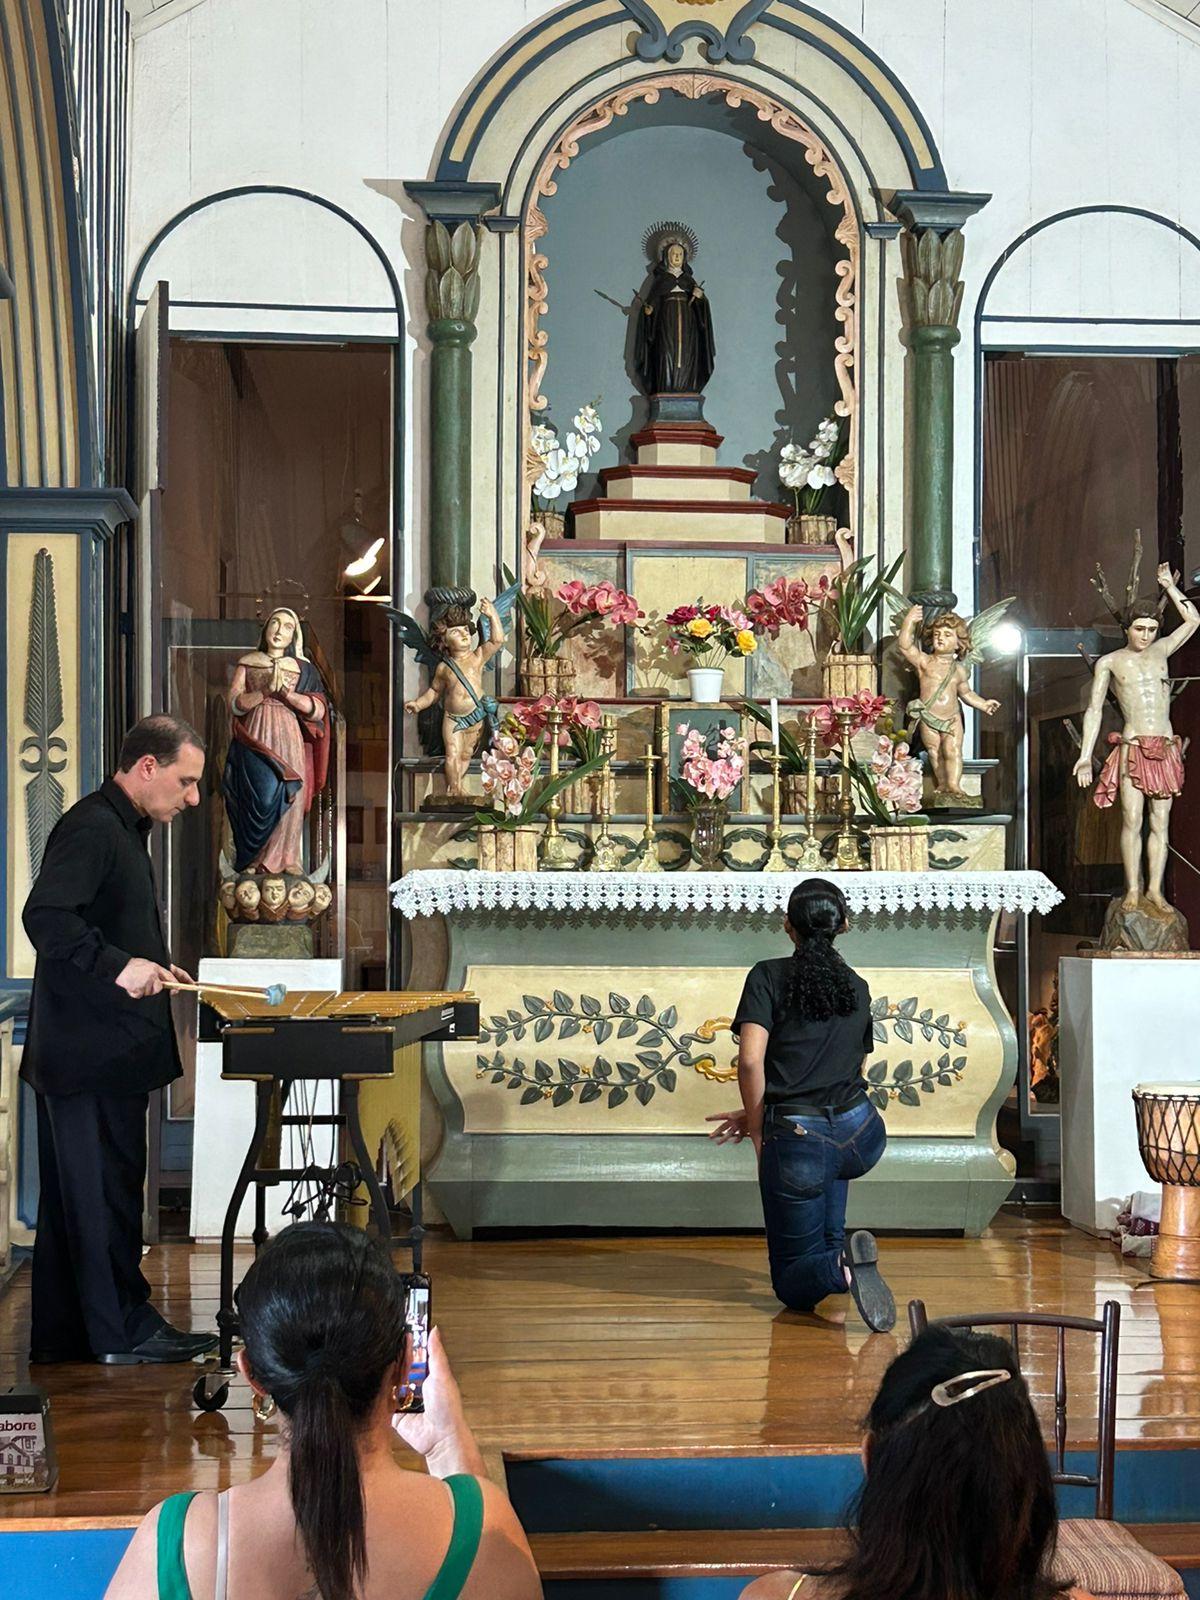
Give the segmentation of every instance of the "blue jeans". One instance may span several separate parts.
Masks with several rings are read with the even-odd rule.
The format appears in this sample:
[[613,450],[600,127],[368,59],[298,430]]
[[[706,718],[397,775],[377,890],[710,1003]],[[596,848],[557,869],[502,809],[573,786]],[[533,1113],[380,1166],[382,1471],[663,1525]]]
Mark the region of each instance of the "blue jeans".
[[765,1116],[759,1177],[773,1290],[787,1307],[807,1312],[828,1295],[847,1291],[842,1262],[848,1182],[874,1168],[887,1145],[883,1119],[868,1100],[843,1112],[785,1115],[768,1108]]

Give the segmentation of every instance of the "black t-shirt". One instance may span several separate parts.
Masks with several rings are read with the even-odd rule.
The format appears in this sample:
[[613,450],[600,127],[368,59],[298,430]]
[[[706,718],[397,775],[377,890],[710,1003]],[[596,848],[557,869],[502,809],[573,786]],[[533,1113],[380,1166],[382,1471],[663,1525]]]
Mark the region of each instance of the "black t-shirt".
[[756,1023],[766,1028],[769,1034],[765,1057],[765,1104],[769,1106],[845,1106],[865,1094],[861,1072],[863,1061],[873,1046],[869,987],[858,974],[847,968],[858,1001],[850,1015],[836,1015],[824,1020],[801,1020],[785,1010],[792,957],[761,961],[748,973],[731,1031],[737,1036],[743,1023]]

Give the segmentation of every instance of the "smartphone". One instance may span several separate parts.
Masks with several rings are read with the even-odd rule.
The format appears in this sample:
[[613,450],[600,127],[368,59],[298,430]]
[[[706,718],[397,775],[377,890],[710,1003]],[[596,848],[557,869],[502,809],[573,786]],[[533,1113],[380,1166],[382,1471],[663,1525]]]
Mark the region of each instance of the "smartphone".
[[405,1324],[411,1336],[412,1345],[409,1372],[402,1390],[397,1397],[397,1411],[407,1413],[421,1413],[424,1409],[422,1389],[423,1383],[428,1374],[431,1294],[430,1277],[421,1273],[405,1273]]

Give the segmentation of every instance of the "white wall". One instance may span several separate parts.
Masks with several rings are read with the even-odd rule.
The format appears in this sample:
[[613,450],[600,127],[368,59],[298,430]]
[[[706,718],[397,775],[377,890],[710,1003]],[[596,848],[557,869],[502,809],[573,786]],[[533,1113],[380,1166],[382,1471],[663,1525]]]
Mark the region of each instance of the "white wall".
[[[135,40],[129,189],[131,265],[164,220],[206,193],[238,183],[286,182],[324,195],[362,219],[392,258],[409,304],[407,519],[412,531],[423,526],[423,486],[412,465],[424,459],[423,322],[419,223],[397,180],[427,176],[437,140],[475,75],[521,28],[554,6],[505,0],[276,0],[204,0]],[[967,227],[966,290],[958,363],[955,587],[971,594],[974,411],[972,345],[975,298],[987,268],[1024,229],[1059,210],[1092,203],[1146,207],[1200,232],[1200,172],[1191,135],[1200,94],[1200,30],[1158,16],[1139,0],[831,0],[822,10],[863,39],[903,81],[933,129],[952,188],[993,193],[993,200]],[[1080,271],[1078,232],[1066,228],[1042,240],[1027,272],[1016,256],[1005,291],[1024,314],[1120,316],[1150,304],[1156,317],[1200,317],[1195,273],[1185,246],[1152,228],[1110,229],[1110,263]],[[1097,329],[1056,325],[1056,343],[1096,344]],[[263,228],[261,249],[288,252],[296,241]],[[1161,343],[1195,344],[1198,329],[1155,332]],[[1120,289],[1127,274],[1142,280],[1134,299]]]

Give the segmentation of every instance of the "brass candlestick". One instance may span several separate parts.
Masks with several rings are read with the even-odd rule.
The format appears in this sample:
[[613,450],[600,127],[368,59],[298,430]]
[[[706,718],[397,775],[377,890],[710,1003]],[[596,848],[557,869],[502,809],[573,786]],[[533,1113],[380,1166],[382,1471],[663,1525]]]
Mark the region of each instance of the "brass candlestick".
[[615,716],[611,713],[603,713],[600,746],[605,761],[600,770],[599,831],[594,842],[591,869],[596,872],[608,872],[620,870],[620,848],[612,838],[609,829],[609,823],[612,812],[610,786],[606,781],[611,771],[612,758],[616,745]]
[[854,804],[851,789],[851,775],[850,728],[855,713],[850,710],[838,710],[836,714],[841,733],[841,771],[839,775],[839,792],[838,811],[841,819],[837,839],[834,861],[835,869],[843,871],[863,870],[858,835],[853,828]]
[[806,872],[820,871],[825,865],[815,828],[816,814],[816,753],[819,731],[814,717],[810,715],[806,736],[806,769],[805,832],[797,865],[798,870]]
[[770,850],[761,870],[765,872],[781,872],[790,870],[781,850],[782,829],[781,824],[780,781],[780,773],[783,757],[776,748],[765,758],[772,767],[772,824],[769,832]]
[[641,850],[631,862],[627,870],[639,872],[660,872],[664,870],[658,856],[657,840],[654,825],[654,765],[663,758],[655,754],[652,745],[647,745],[644,752],[645,774],[645,803],[646,819]]
[[[558,822],[562,809],[560,797],[556,793],[545,807],[546,824],[540,847],[540,862],[543,870],[568,870],[571,865],[568,843],[559,831]],[[547,730],[549,741],[549,782],[554,783],[559,775],[559,737],[565,717],[560,707],[554,706],[546,711]]]

